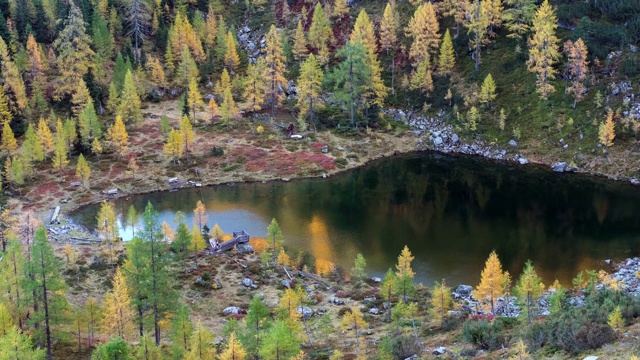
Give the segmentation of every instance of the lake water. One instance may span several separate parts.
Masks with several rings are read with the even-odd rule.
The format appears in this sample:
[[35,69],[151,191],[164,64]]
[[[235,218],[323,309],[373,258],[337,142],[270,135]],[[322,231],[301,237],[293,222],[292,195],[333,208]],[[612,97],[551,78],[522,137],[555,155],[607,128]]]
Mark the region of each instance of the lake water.
[[[506,269],[515,277],[519,275],[525,260],[531,259],[548,286],[556,278],[567,286],[579,270],[605,267],[604,259],[622,259],[640,254],[640,189],[625,183],[617,183],[575,174],[555,174],[539,167],[490,162],[479,158],[423,152],[378,161],[366,166],[331,178],[281,182],[226,185],[141,195],[115,201],[121,218],[132,203],[140,213],[149,200],[159,212],[161,221],[166,221],[175,228],[173,220],[176,211],[184,212],[188,224],[192,227],[193,209],[197,201],[202,199],[208,210],[208,227],[219,224],[226,233],[244,228],[251,236],[265,236],[268,223],[274,218],[280,223],[286,244],[293,252],[304,251],[308,258],[328,260],[349,269],[356,254],[360,251],[365,256],[370,274],[379,276],[394,265],[402,248],[407,244],[415,257],[416,280],[429,285],[444,278],[451,286],[462,283],[477,285],[487,255],[495,248]],[[98,205],[92,205],[79,210],[72,217],[85,225],[94,226]],[[131,238],[131,229],[120,229],[124,239]]]

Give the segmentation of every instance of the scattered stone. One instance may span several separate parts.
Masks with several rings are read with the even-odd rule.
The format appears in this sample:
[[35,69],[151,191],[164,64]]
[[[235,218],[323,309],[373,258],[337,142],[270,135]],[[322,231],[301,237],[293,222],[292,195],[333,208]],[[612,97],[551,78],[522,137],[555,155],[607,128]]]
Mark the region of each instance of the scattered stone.
[[611,264],[611,259],[607,259],[603,261],[606,263],[604,264]]
[[325,154],[327,154],[329,151],[329,149],[325,147],[321,149],[321,152]]
[[244,278],[241,282],[242,285],[246,287],[251,288],[255,287],[255,286],[252,280],[248,278]]
[[555,172],[559,172],[561,173],[569,170],[569,168],[566,162],[557,162],[552,165],[552,170]]
[[529,160],[527,158],[521,157],[518,160],[518,162],[522,165],[528,164],[529,162]]
[[515,140],[511,139],[508,144],[511,146],[515,147],[519,145],[518,144]]
[[242,311],[239,307],[231,306],[229,307],[228,307],[223,310],[223,314],[226,316],[231,315],[237,315],[242,313]]
[[433,354],[434,355],[442,355],[446,353],[446,347],[442,346],[434,349]]
[[284,287],[289,288],[291,288],[291,281],[287,279],[285,279],[281,281],[281,283]]
[[441,146],[443,144],[443,140],[442,137],[438,136],[433,139],[434,146]]
[[344,151],[346,149],[344,147],[340,146],[336,148],[338,149],[336,150],[340,151]]
[[403,359],[406,360],[416,360],[420,358],[416,355],[418,354],[413,354],[415,355],[411,355],[410,357]]
[[314,312],[311,308],[307,307],[297,307],[296,309],[296,313],[300,314],[306,319],[312,318],[310,317],[313,316]]
[[458,135],[454,133],[453,135],[452,133],[451,140],[454,145],[457,145],[460,141],[460,139]]
[[456,288],[455,292],[463,296],[470,296],[472,291],[473,291],[473,287],[468,285],[460,285]]
[[371,280],[372,281],[375,283],[381,283],[382,281],[382,279],[378,277],[372,277]]
[[597,356],[588,356],[583,359],[584,360],[598,360],[599,357]]
[[341,299],[333,297],[330,297],[328,301],[333,304],[336,305],[344,305],[345,303],[345,301]]
[[370,297],[367,297],[363,299],[363,302],[366,303],[371,303],[376,301],[376,297],[374,296]]
[[634,178],[632,178],[629,180],[631,184],[636,185],[640,185],[640,179]]
[[303,137],[302,135],[298,134],[294,134],[289,137],[292,139],[302,139]]
[[255,249],[248,243],[241,243],[236,245],[236,250],[238,254],[244,254],[251,253],[255,252]]
[[379,312],[378,308],[374,308],[376,307],[372,308],[369,311],[370,314],[374,315],[378,315],[379,313]]

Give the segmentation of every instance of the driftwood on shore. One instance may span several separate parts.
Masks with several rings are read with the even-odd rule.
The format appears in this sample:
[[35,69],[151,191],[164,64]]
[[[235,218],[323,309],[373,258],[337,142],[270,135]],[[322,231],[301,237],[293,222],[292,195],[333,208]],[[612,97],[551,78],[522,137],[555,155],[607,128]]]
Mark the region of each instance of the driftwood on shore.
[[332,286],[326,282],[316,275],[305,271],[299,270],[298,271],[299,276],[311,279],[315,281],[320,283],[329,288]]

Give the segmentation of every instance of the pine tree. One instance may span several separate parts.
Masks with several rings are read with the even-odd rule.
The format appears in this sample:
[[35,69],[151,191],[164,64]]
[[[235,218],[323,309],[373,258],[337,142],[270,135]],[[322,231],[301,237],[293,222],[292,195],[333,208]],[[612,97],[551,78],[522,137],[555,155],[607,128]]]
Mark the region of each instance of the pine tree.
[[129,0],[124,3],[124,19],[127,24],[127,35],[133,37],[134,55],[135,63],[140,64],[140,48],[144,39],[149,35],[151,26],[152,14],[151,4],[149,2],[142,0]]
[[540,277],[537,274],[530,260],[525,263],[525,265],[522,273],[516,285],[516,294],[524,303],[527,309],[527,319],[530,325],[532,321],[532,311],[531,307],[536,305],[540,296],[544,293],[545,289]]
[[128,147],[128,134],[121,116],[117,114],[114,125],[110,127],[107,133],[107,139],[111,144],[115,152],[119,159],[123,159],[124,155],[127,151]]
[[491,108],[491,103],[496,97],[496,86],[492,76],[489,73],[485,78],[482,84],[481,89],[479,96],[479,101],[482,103],[487,105],[487,108]]
[[440,37],[439,33],[439,25],[433,5],[429,2],[419,5],[405,30],[407,36],[413,38],[413,41],[409,51],[409,55],[415,67],[428,56],[434,56],[438,50]]
[[529,31],[532,21],[536,11],[536,7],[535,0],[506,0],[508,8],[504,10],[502,18],[504,22],[506,29],[512,33],[506,36],[520,40],[524,34]]
[[209,100],[207,108],[207,112],[211,121],[213,121],[214,118],[220,114],[220,110],[218,106],[218,105],[213,97],[212,96]]
[[299,353],[301,340],[300,339],[300,331],[296,324],[285,320],[277,320],[271,327],[267,333],[261,345],[259,352],[260,357],[267,359],[276,359],[281,358],[285,359]]
[[194,78],[192,78],[189,83],[187,101],[193,113],[193,117],[194,121],[197,121],[196,116],[196,110],[204,105],[201,95],[198,88],[197,80]]
[[265,71],[264,76],[267,86],[267,94],[270,98],[271,102],[271,115],[272,119],[275,118],[275,107],[280,105],[284,95],[280,93],[279,89],[286,87],[286,79],[284,78],[285,64],[286,60],[283,53],[283,48],[280,36],[278,36],[275,25],[272,25],[266,37],[265,56]]
[[184,222],[180,222],[177,227],[175,236],[172,245],[175,250],[180,253],[180,254],[185,272],[186,273],[187,269],[186,260],[188,255],[188,251],[191,247],[192,237],[187,226]]
[[7,150],[10,156],[12,150],[18,149],[17,142],[15,138],[14,134],[8,122],[5,121],[3,125],[2,135],[0,145],[0,149]]
[[377,42],[374,30],[373,29],[373,25],[368,15],[364,9],[360,11],[360,12],[354,24],[354,26],[350,36],[350,40],[352,43],[356,42],[360,40],[366,48],[369,53],[377,53]]
[[215,357],[216,351],[213,345],[214,338],[212,333],[200,322],[198,322],[191,336],[191,347],[186,359],[214,359]]
[[232,33],[228,31],[225,37],[225,47],[226,51],[225,53],[224,64],[231,74],[233,74],[235,69],[239,64],[239,58],[236,47],[236,42],[234,37]]
[[270,327],[269,319],[271,314],[269,310],[260,297],[256,295],[253,297],[248,309],[245,321],[247,326],[245,335],[243,337],[243,344],[246,348],[247,352],[251,354],[257,355],[263,335],[264,331]]
[[73,114],[77,117],[85,107],[91,96],[84,80],[82,78],[77,85],[72,93],[71,100]]
[[107,112],[111,113],[115,113],[118,107],[120,102],[119,95],[119,90],[117,89],[117,85],[116,85],[113,80],[110,84],[108,91],[108,98],[106,104],[106,108]]
[[279,225],[275,218],[273,218],[270,224],[267,228],[267,240],[271,245],[272,249],[273,263],[275,268],[277,262],[277,255],[279,248],[281,248],[284,242],[284,239]]
[[[141,106],[141,100],[137,92],[132,71],[128,70],[125,76],[122,90],[120,94],[120,103],[117,109],[117,114],[121,116],[126,123],[138,123],[142,121]],[[132,0],[136,2],[140,0]]]
[[[6,336],[9,331],[15,326],[15,322],[11,313],[7,307],[4,303],[0,303],[0,334],[2,337]],[[0,354],[2,353],[2,349],[0,349]]]
[[228,339],[224,349],[223,349],[221,353],[217,358],[219,360],[244,360],[246,356],[246,352],[243,348],[241,343],[238,340],[234,332],[232,332]]
[[613,141],[615,138],[615,128],[613,120],[613,111],[609,110],[607,114],[606,120],[600,124],[598,133],[599,137],[599,141],[605,148],[605,153],[609,147],[613,146]]
[[155,57],[150,57],[147,61],[147,68],[149,79],[159,87],[164,87],[166,81],[166,77],[165,72],[159,59]]
[[382,19],[380,23],[380,45],[382,50],[386,51],[387,55],[391,54],[392,77],[391,82],[391,88],[392,94],[395,94],[395,53],[398,47],[398,39],[399,19],[394,7],[391,2],[388,2],[385,8]]
[[239,118],[240,114],[239,110],[233,98],[230,87],[225,87],[223,95],[223,102],[220,108],[220,113],[223,125],[228,125],[229,120]]
[[115,254],[114,245],[117,239],[119,233],[117,224],[117,220],[115,212],[114,203],[103,201],[96,218],[97,224],[96,230],[102,240],[102,244],[105,253],[107,253],[112,270],[114,270],[114,263],[115,265],[114,256]]
[[571,86],[567,88],[567,92],[574,94],[574,101],[573,108],[575,109],[577,105],[577,102],[583,98],[586,88],[584,81],[587,76],[588,67],[589,63],[587,59],[588,51],[586,45],[580,37],[575,43],[570,40],[567,40],[564,45],[564,50],[569,60],[567,65],[571,79]]
[[545,0],[537,11],[533,21],[533,28],[534,34],[529,40],[529,59],[527,63],[529,71],[537,73],[536,89],[542,99],[547,100],[550,93],[555,92],[555,87],[549,82],[555,79],[555,75],[557,70],[552,67],[558,60],[560,56],[558,49],[559,40],[555,35],[555,30],[557,27],[557,18],[554,10],[547,0]]
[[388,306],[389,311],[387,311],[387,321],[391,321],[392,296],[393,293],[396,289],[398,285],[398,279],[396,275],[390,267],[386,273],[382,283],[381,290],[381,295],[383,299],[387,300]]
[[358,253],[354,261],[354,265],[351,271],[352,275],[355,279],[362,279],[366,278],[366,268],[367,264],[365,259],[363,255],[360,253]]
[[174,82],[175,85],[183,87],[187,87],[191,79],[199,77],[199,73],[197,65],[188,49],[185,48],[180,54],[180,61],[175,71]]
[[64,27],[53,44],[58,55],[57,62],[58,68],[60,72],[57,85],[54,92],[54,99],[59,100],[66,96],[73,94],[78,84],[87,73],[92,66],[92,60],[95,55],[94,51],[90,48],[91,38],[86,34],[84,21],[81,10],[72,1],[68,16],[64,22]]
[[247,103],[251,105],[250,109],[255,112],[261,110],[265,99],[266,87],[265,81],[263,76],[266,70],[266,66],[263,58],[259,58],[255,64],[250,64],[247,70],[247,73],[245,81],[245,90],[243,95]]
[[6,181],[14,185],[19,186],[24,185],[25,166],[21,157],[15,157],[11,158],[7,158],[5,162],[5,175]]
[[184,147],[184,151],[187,155],[192,149],[195,139],[195,135],[189,118],[185,114],[182,118],[180,122],[180,134],[182,138]]
[[438,74],[444,76],[451,75],[454,69],[455,65],[455,55],[451,37],[449,30],[447,29],[443,38],[439,53],[437,70]]
[[467,12],[466,17],[470,19],[465,25],[468,30],[467,32],[470,36],[469,41],[470,47],[474,49],[474,53],[473,53],[476,71],[478,70],[481,59],[481,48],[489,42],[488,33],[488,28],[490,24],[489,18],[486,12],[486,8],[482,6],[481,2],[479,0],[475,0],[473,4],[467,7]]
[[134,332],[135,327],[132,321],[136,316],[132,308],[132,302],[129,288],[124,275],[118,266],[115,272],[112,282],[114,289],[105,296],[102,323],[102,331],[108,335],[112,336],[114,335],[124,339],[130,339]]
[[47,238],[47,233],[44,226],[40,226],[36,229],[33,241],[33,245],[31,249],[31,258],[27,265],[28,273],[34,275],[27,278],[26,290],[34,295],[34,302],[40,304],[37,311],[32,318],[36,323],[43,323],[47,354],[47,359],[52,359],[52,343],[51,328],[56,324],[61,322],[61,315],[64,309],[67,305],[67,301],[64,294],[66,287],[64,282],[60,276],[62,272],[59,262]]
[[473,292],[473,296],[481,302],[489,301],[492,314],[495,315],[494,303],[496,299],[504,294],[506,292],[504,278],[505,274],[502,270],[502,266],[495,251],[491,251],[489,257],[481,274],[481,281],[480,283]]
[[2,291],[5,301],[3,305],[9,306],[13,314],[13,317],[18,327],[22,327],[25,316],[25,310],[27,306],[27,300],[28,296],[24,294],[23,281],[25,273],[26,260],[17,236],[9,230],[5,230],[6,241],[3,244],[4,249],[3,254],[3,260],[0,264],[0,291]]
[[93,101],[90,97],[83,110],[79,115],[79,128],[80,136],[82,144],[86,147],[90,147],[94,139],[98,139],[102,137],[102,129],[101,124],[96,113]]
[[503,11],[504,9],[503,4],[503,0],[482,0],[482,5],[485,10],[489,23],[489,37],[496,37],[495,28],[500,27],[502,23]]
[[172,329],[171,338],[173,342],[173,354],[175,358],[183,358],[190,347],[190,337],[193,331],[193,326],[189,317],[189,311],[187,307],[181,304],[178,308],[172,322]]
[[2,89],[8,97],[7,99],[9,107],[13,114],[15,115],[25,110],[27,103],[25,85],[18,66],[10,59],[7,47],[4,41],[0,37],[0,72],[3,83]]
[[167,141],[164,146],[164,153],[172,158],[173,162],[177,164],[178,160],[183,155],[184,151],[184,142],[183,138],[180,133],[180,132],[172,128],[167,138]]
[[356,20],[350,39],[351,44],[361,43],[365,46],[367,55],[365,59],[365,64],[368,68],[370,73],[370,86],[367,90],[365,95],[372,103],[382,107],[384,104],[384,99],[387,95],[388,91],[382,80],[380,64],[377,58],[377,43],[372,24],[367,13],[363,9]]
[[91,173],[90,167],[89,166],[83,155],[84,154],[80,154],[76,168],[76,177],[80,179],[85,187],[89,187],[89,180]]
[[432,92],[434,88],[432,76],[431,66],[428,54],[418,65],[416,69],[412,74],[409,86],[411,90],[418,90],[422,93],[428,93]]
[[408,295],[413,289],[413,278],[415,274],[411,267],[411,264],[414,259],[414,257],[411,252],[406,245],[405,246],[398,257],[398,261],[396,265],[396,275],[399,281],[399,286],[402,292],[403,296],[403,300],[406,304],[408,300]]
[[5,123],[9,123],[13,120],[13,116],[9,108],[9,106],[7,102],[6,96],[4,93],[4,91],[0,91],[0,123],[5,124]]
[[215,46],[215,42],[218,29],[218,25],[216,20],[216,16],[215,16],[213,4],[209,4],[205,25],[206,33],[205,41],[204,41],[206,48],[212,48]]
[[308,115],[310,123],[315,125],[314,120],[314,105],[319,109],[322,105],[322,101],[321,97],[322,91],[322,87],[323,73],[318,62],[312,53],[302,64],[300,70],[300,75],[298,79],[298,85],[297,89],[298,93],[298,101],[297,105],[299,110],[299,119],[305,119]]
[[307,46],[307,42],[302,22],[299,20],[297,24],[296,30],[294,36],[293,46],[292,50],[294,58],[299,61],[301,61],[307,56],[309,52]]

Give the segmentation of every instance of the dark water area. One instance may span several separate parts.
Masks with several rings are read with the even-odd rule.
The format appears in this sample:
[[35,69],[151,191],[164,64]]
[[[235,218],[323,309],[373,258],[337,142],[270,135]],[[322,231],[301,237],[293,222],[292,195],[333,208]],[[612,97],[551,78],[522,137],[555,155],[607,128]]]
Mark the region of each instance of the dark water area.
[[[605,268],[604,259],[619,260],[640,254],[640,189],[627,184],[575,174],[557,174],[535,166],[520,166],[455,155],[422,152],[381,160],[355,170],[326,179],[228,185],[146,194],[115,201],[120,220],[132,203],[140,213],[149,200],[160,214],[160,221],[166,221],[175,228],[173,220],[176,211],[182,211],[191,227],[196,202],[201,199],[207,207],[209,228],[217,222],[226,233],[244,228],[251,236],[265,237],[268,224],[273,217],[280,223],[287,247],[294,256],[297,251],[304,252],[311,263],[317,258],[327,260],[349,269],[357,252],[364,253],[371,275],[382,275],[389,267],[393,267],[402,248],[407,244],[415,257],[416,280],[429,285],[444,278],[451,286],[462,283],[477,285],[485,261],[491,251],[496,250],[505,268],[516,278],[527,260],[531,259],[548,286],[557,278],[566,286],[580,270]],[[71,215],[77,221],[92,228],[99,205],[90,205]],[[124,239],[131,238],[131,229],[120,229]]]

